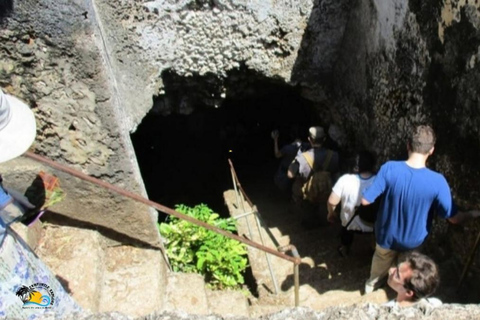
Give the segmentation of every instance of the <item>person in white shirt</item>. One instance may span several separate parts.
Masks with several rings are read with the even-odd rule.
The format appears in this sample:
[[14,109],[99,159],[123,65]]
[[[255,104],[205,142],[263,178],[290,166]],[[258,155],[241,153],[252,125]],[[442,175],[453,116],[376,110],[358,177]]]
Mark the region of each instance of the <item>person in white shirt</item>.
[[372,184],[375,178],[374,169],[376,160],[374,154],[368,151],[361,151],[355,157],[355,162],[353,170],[354,173],[341,176],[334,186],[327,202],[327,209],[328,213],[327,220],[332,223],[335,221],[335,209],[341,202],[340,213],[340,219],[342,224],[341,235],[341,244],[337,250],[343,256],[348,255],[352,244],[355,232],[364,232],[366,233],[373,232],[373,224],[367,222],[363,220],[357,214],[355,217],[355,211],[361,205],[362,192]]

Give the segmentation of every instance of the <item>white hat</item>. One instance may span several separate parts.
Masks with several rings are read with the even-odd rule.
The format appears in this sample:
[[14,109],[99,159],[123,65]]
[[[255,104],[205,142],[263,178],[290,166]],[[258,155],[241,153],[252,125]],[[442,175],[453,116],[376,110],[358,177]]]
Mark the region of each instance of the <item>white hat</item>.
[[325,137],[325,133],[323,128],[318,126],[316,127],[310,127],[309,130],[309,136],[313,139],[317,140]]
[[28,150],[35,138],[36,132],[36,126],[34,114],[31,110],[25,103],[14,97],[6,94],[0,89],[0,162],[4,162],[19,156]]

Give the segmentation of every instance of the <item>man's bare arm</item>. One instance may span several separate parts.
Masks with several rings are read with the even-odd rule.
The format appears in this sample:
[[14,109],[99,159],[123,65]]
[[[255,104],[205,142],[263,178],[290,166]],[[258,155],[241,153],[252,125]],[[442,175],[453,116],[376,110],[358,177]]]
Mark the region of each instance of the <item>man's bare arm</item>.
[[283,155],[280,151],[278,147],[279,130],[273,130],[271,134],[272,138],[274,141],[274,154],[276,158],[281,158]]
[[335,220],[335,216],[334,212],[336,207],[340,202],[340,197],[333,192],[332,192],[329,197],[328,201],[327,202],[327,210],[328,214],[327,217],[327,221],[331,222],[332,224]]
[[469,211],[458,211],[456,215],[450,218],[447,220],[453,224],[462,224],[469,220],[474,219],[480,217],[480,211],[476,210],[473,210]]
[[365,206],[368,205],[372,204],[369,202],[369,201],[362,197],[361,204]]
[[288,178],[293,179],[297,175],[299,168],[298,162],[294,160],[290,165],[288,169],[287,174]]

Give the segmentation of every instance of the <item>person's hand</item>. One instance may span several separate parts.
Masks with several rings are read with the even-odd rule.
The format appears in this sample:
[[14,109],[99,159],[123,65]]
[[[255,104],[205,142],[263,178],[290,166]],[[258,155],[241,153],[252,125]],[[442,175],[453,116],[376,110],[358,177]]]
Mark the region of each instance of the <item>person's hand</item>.
[[454,224],[457,224],[462,225],[469,221],[480,217],[480,211],[478,210],[472,210],[468,211],[458,211],[456,215],[448,219],[448,221]]
[[331,223],[334,223],[335,221],[335,215],[333,213],[329,213],[327,216],[327,221]]
[[471,216],[473,219],[478,218],[480,217],[480,211],[478,210],[472,210],[469,212]]
[[277,130],[273,130],[271,133],[272,140],[273,139],[275,140],[278,139],[279,135],[279,131]]

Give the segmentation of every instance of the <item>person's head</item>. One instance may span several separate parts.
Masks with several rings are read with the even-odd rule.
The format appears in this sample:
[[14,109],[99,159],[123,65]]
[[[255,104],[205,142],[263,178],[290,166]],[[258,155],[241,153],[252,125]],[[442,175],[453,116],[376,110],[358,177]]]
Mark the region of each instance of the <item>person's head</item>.
[[432,295],[437,288],[440,282],[440,278],[437,266],[433,260],[427,256],[417,252],[411,252],[404,256],[395,267],[389,269],[388,284],[393,290],[397,292],[397,300],[399,299],[414,302]]
[[375,167],[376,162],[376,158],[374,154],[373,153],[369,151],[363,150],[356,154],[355,159],[354,168],[354,172],[362,173],[365,172],[373,172]]
[[420,125],[413,128],[408,139],[408,147],[411,152],[419,153],[425,155],[429,155],[433,153],[434,147],[436,141],[436,137],[434,131],[430,126],[426,125]]
[[324,129],[321,127],[317,126],[315,127],[310,127],[309,130],[309,136],[308,138],[311,144],[315,146],[321,146],[325,140],[326,139],[326,135]]

